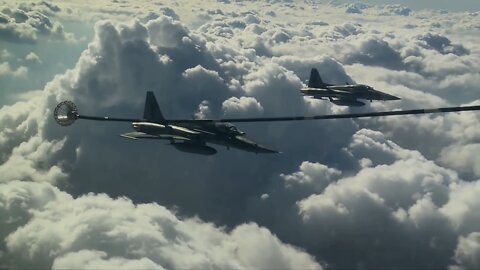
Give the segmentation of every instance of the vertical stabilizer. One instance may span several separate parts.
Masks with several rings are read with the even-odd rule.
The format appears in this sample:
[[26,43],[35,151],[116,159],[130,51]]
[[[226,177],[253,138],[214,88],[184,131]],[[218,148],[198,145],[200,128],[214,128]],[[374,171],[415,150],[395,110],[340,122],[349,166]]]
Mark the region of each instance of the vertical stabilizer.
[[312,68],[308,84],[309,89],[310,88],[325,88],[326,86],[324,82],[323,82],[317,69],[316,68]]
[[144,120],[151,122],[160,123],[164,123],[165,119],[162,114],[154,94],[152,91],[148,91],[146,97],[144,112],[144,117],[143,115]]

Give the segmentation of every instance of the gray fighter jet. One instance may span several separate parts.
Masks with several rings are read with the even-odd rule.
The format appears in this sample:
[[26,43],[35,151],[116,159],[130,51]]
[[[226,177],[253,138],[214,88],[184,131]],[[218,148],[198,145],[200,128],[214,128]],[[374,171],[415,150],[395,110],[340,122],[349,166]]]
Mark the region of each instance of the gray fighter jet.
[[205,155],[213,155],[217,153],[216,149],[206,144],[209,143],[223,145],[230,149],[230,147],[254,153],[279,153],[279,152],[265,147],[249,139],[245,136],[245,132],[240,131],[233,125],[229,123],[217,122],[205,122],[201,120],[166,120],[162,114],[153,92],[147,92],[143,119],[124,119],[104,117],[83,116],[79,115],[74,103],[70,101],[65,101],[57,105],[54,113],[55,119],[60,125],[66,126],[71,124],[77,119],[99,120],[106,121],[125,121],[130,122],[135,131],[119,135],[125,138],[136,140],[141,139],[155,139],[166,140],[179,151]]
[[373,101],[374,100],[401,100],[398,97],[376,90],[370,86],[362,84],[353,84],[337,85],[327,84],[323,82],[317,69],[313,67],[307,87],[300,90],[305,95],[310,96],[316,99],[328,99],[333,103],[342,106],[365,106],[364,102],[357,100],[362,99]]

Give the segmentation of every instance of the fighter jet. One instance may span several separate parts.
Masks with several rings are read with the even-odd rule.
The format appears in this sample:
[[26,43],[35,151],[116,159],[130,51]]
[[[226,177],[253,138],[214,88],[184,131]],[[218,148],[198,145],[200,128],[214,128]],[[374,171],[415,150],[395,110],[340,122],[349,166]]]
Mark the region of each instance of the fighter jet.
[[133,140],[144,139],[154,139],[165,140],[178,150],[184,152],[206,155],[213,155],[217,153],[217,150],[206,143],[209,143],[226,146],[228,150],[230,147],[254,153],[280,153],[257,143],[251,140],[245,136],[245,132],[238,130],[234,125],[227,123],[202,122],[201,120],[181,120],[178,122],[167,120],[163,116],[153,92],[149,91],[146,96],[143,119],[123,119],[103,117],[80,116],[74,103],[70,101],[65,101],[57,105],[54,113],[55,119],[59,124],[64,126],[72,124],[77,118],[92,120],[117,121],[126,121],[131,122],[132,128],[136,131],[122,134],[119,136]]
[[357,100],[362,99],[373,101],[374,100],[401,100],[398,97],[376,90],[370,86],[362,84],[353,84],[337,85],[327,84],[323,82],[317,69],[312,68],[307,88],[300,89],[304,95],[310,96],[316,99],[324,99],[328,98],[334,104],[342,106],[365,106],[364,102]]

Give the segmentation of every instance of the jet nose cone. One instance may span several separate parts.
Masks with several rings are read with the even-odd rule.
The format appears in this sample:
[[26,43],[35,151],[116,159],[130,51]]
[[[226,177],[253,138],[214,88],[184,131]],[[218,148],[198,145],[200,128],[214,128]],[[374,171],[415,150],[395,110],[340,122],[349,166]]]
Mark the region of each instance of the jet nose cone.
[[266,147],[261,145],[257,145],[253,151],[253,152],[257,153],[270,154],[275,154],[282,153],[276,150],[270,149]]
[[401,98],[394,96],[389,94],[383,93],[383,99],[386,100],[401,100]]
[[236,139],[241,143],[236,146],[246,151],[252,152],[255,153],[279,153],[281,152],[271,149],[270,149],[264,146],[254,142],[243,136],[236,136]]

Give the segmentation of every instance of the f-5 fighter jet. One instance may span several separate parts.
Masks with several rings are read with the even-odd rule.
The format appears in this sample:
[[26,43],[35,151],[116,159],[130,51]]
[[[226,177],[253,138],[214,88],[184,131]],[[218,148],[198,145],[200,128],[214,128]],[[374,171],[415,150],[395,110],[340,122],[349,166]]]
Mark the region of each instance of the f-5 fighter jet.
[[398,97],[376,90],[370,86],[362,84],[353,84],[337,85],[327,84],[323,82],[317,69],[313,67],[310,77],[307,88],[301,89],[301,92],[305,95],[310,96],[316,99],[324,99],[328,98],[334,104],[342,106],[365,106],[364,102],[358,100],[358,99],[373,100],[401,100]]

